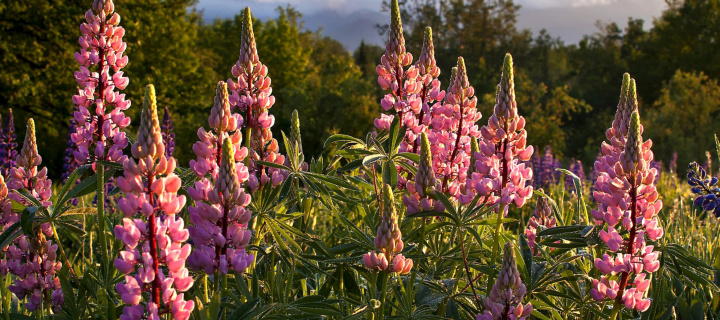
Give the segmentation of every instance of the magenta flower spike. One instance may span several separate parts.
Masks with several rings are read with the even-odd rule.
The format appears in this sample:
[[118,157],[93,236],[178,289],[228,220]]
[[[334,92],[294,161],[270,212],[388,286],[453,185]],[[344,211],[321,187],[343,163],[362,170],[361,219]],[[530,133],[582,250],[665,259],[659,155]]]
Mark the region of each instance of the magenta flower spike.
[[209,119],[210,131],[200,128],[198,134],[200,140],[193,146],[197,159],[190,162],[191,167],[199,179],[194,186],[188,189],[188,194],[195,200],[195,206],[189,208],[190,218],[193,226],[189,227],[190,236],[193,240],[194,250],[188,260],[188,266],[195,270],[203,270],[210,275],[219,270],[221,274],[227,274],[230,268],[239,273],[243,272],[254,259],[253,254],[247,254],[244,249],[250,240],[251,232],[246,229],[251,212],[245,208],[252,198],[243,191],[242,185],[248,182],[249,174],[248,169],[242,162],[248,155],[248,149],[241,146],[242,134],[238,129],[243,120],[239,114],[231,112],[226,82],[220,81],[217,86],[215,100]]
[[[412,54],[406,51],[405,42],[400,12],[397,0],[392,0],[391,5],[391,22],[388,41],[385,46],[386,50],[381,59],[381,63],[375,68],[378,75],[378,83],[383,90],[391,90],[381,101],[381,105],[386,112],[394,108],[395,115],[382,114],[380,118],[375,120],[376,128],[381,129],[388,129],[397,115],[398,122],[407,129],[404,139],[400,146],[400,152],[417,152],[419,134],[425,131],[429,120],[428,114],[430,102],[442,99],[439,90],[439,82],[433,83],[433,77],[436,81],[439,70],[436,65],[434,57],[434,50],[431,33],[427,29],[425,34],[421,58],[415,65],[411,65],[413,58]],[[419,71],[421,67],[423,71],[421,80]],[[430,98],[432,94],[435,99]]]
[[482,127],[481,131],[480,152],[474,153],[475,171],[469,179],[465,199],[471,199],[477,194],[487,198],[489,204],[502,203],[504,210],[503,214],[507,214],[508,208],[511,203],[521,208],[532,195],[533,187],[529,182],[533,175],[533,170],[527,164],[533,153],[533,146],[526,146],[527,134],[525,127],[525,119],[518,115],[515,97],[512,56],[506,53],[501,80],[498,86],[496,101],[493,114],[488,121],[488,125]]
[[534,308],[530,302],[525,305],[521,303],[526,292],[526,288],[521,279],[517,269],[514,251],[511,243],[506,243],[504,247],[504,251],[500,274],[497,279],[484,303],[486,309],[483,314],[478,314],[476,320],[507,320],[512,319],[519,320],[528,318]]
[[531,252],[536,256],[539,252],[535,248],[538,241],[537,237],[537,233],[540,226],[547,228],[551,228],[556,226],[556,220],[552,213],[552,211],[547,198],[543,197],[538,197],[536,207],[528,223],[525,233]]
[[17,146],[15,129],[13,113],[11,108],[8,109],[7,121],[5,125],[2,129],[2,138],[0,142],[0,174],[1,174],[9,178],[10,170],[15,167],[15,161],[17,157]]
[[[481,118],[481,114],[476,110],[477,99],[474,95],[474,88],[469,83],[463,58],[459,56],[456,68],[453,73],[443,104],[435,104],[431,110],[432,117],[431,122],[431,127],[428,137],[431,145],[432,161],[435,174],[441,185],[440,190],[454,198],[458,198],[464,192],[468,169],[471,162],[472,140],[480,136],[480,132],[476,122]],[[468,203],[473,198],[460,197],[460,202]]]
[[[418,71],[418,75],[416,80],[421,86],[420,90],[416,95],[416,100],[421,101],[421,109],[416,115],[418,123],[412,129],[406,132],[406,139],[401,145],[401,149],[410,152],[417,153],[421,143],[419,134],[427,131],[430,126],[432,118],[430,111],[432,104],[443,100],[445,96],[445,91],[440,89],[441,84],[438,78],[440,70],[437,66],[434,54],[434,46],[432,36],[432,28],[426,27],[424,35],[422,50],[415,67]],[[412,148],[408,147],[408,142],[412,142]]]
[[285,164],[285,157],[279,154],[279,146],[277,140],[273,138],[271,128],[275,121],[274,115],[269,114],[269,110],[275,102],[275,98],[272,94],[271,80],[268,76],[268,68],[259,61],[252,25],[252,15],[248,6],[243,13],[243,20],[239,59],[232,68],[232,74],[237,80],[228,79],[227,84],[230,94],[229,99],[230,105],[245,115],[245,122],[237,124],[246,129],[246,143],[250,157],[245,161],[249,171],[248,189],[253,191],[270,182],[274,188],[278,185],[290,174],[282,169],[268,168],[257,163],[258,160],[280,164]]
[[[28,190],[30,194],[36,198],[46,206],[51,205],[50,198],[52,193],[51,182],[47,177],[47,168],[37,169],[42,161],[42,157],[38,154],[35,132],[35,126],[34,121],[31,117],[27,123],[25,139],[21,150],[15,161],[16,167],[11,169],[7,185],[9,189],[13,190],[24,189]],[[13,194],[9,197],[27,206],[33,206],[30,202],[18,194]]]
[[78,110],[73,113],[78,126],[70,138],[78,145],[74,154],[75,161],[79,164],[94,163],[95,160],[106,160],[120,163],[124,162],[123,149],[129,144],[125,133],[120,131],[130,125],[130,119],[123,114],[132,105],[120,91],[125,89],[130,80],[120,70],[128,64],[128,57],[123,54],[128,45],[122,40],[126,30],[119,26],[120,18],[119,14],[114,12],[114,4],[112,0],[95,0],[91,9],[85,13],[86,22],[80,26],[82,35],[79,39],[81,50],[75,53],[75,59],[80,66],[80,70],[75,72],[75,78],[79,87],[78,94],[71,97]]
[[431,211],[431,210],[443,212],[445,208],[441,202],[433,199],[433,192],[440,189],[440,182],[436,178],[432,161],[431,146],[427,134],[423,132],[421,135],[420,160],[417,173],[414,178],[414,181],[409,181],[406,185],[408,192],[403,198],[403,202],[407,209],[407,214],[410,215],[423,211]]
[[[177,215],[185,205],[185,196],[176,194],[181,186],[181,180],[175,173],[176,159],[164,157],[165,150],[158,120],[154,86],[148,85],[145,91],[139,131],[137,140],[132,147],[132,158],[127,158],[123,163],[124,175],[117,179],[118,186],[124,193],[124,197],[118,200],[118,207],[124,216],[122,225],[115,225],[114,235],[125,244],[125,248],[114,262],[115,267],[125,275],[124,282],[117,284],[116,289],[123,302],[129,306],[124,307],[122,319],[158,319],[165,314],[171,314],[173,319],[187,320],[194,307],[194,301],[184,299],[184,293],[192,287],[193,280],[185,266],[185,261],[191,253],[191,246],[183,243],[189,239],[189,231],[185,229],[183,219]],[[145,308],[140,304],[146,299]]]
[[[0,233],[5,231],[10,226],[20,220],[20,216],[12,210],[12,204],[9,195],[9,191],[4,178],[0,173]],[[0,252],[0,275],[6,275],[8,271],[7,249],[2,249]]]
[[385,184],[383,191],[383,201],[381,209],[381,219],[374,242],[378,252],[369,252],[363,256],[363,262],[365,267],[373,271],[384,271],[386,270],[404,275],[409,273],[413,265],[413,261],[400,254],[404,248],[404,244],[402,240],[402,234],[399,228],[397,215],[394,202],[394,198],[392,189],[389,184]]
[[[618,116],[631,112],[629,117],[617,117],[608,135],[611,144],[603,143],[604,156],[594,165],[601,169],[595,185],[594,197],[598,203],[598,211],[593,210],[593,216],[599,226],[607,223],[607,227],[600,231],[600,237],[614,256],[607,254],[595,260],[595,267],[604,275],[598,280],[593,280],[592,297],[599,301],[606,299],[615,300],[615,308],[622,306],[644,312],[650,307],[651,300],[647,298],[647,290],[650,284],[649,274],[659,270],[658,252],[654,252],[654,246],[646,244],[646,239],[657,240],[663,236],[664,232],[660,226],[657,215],[663,204],[654,185],[657,169],[650,166],[654,158],[651,148],[652,140],[643,141],[634,81],[625,77],[623,84],[624,93],[621,97],[621,105],[624,99],[625,105],[619,107]],[[617,273],[619,282],[609,279]],[[622,119],[629,119],[627,124],[622,123]]]
[[[38,234],[34,236],[22,235],[6,250],[6,265],[10,272],[16,276],[15,283],[8,288],[20,299],[29,298],[25,306],[31,311],[37,310],[42,305],[50,305],[55,312],[59,312],[63,299],[59,279],[54,275],[61,267],[61,263],[56,261],[57,257],[56,252],[58,246],[45,238],[53,236],[51,227],[47,222],[40,226]],[[15,161],[16,167],[11,169],[7,185],[8,190],[25,189],[45,206],[51,205],[50,199],[52,191],[46,168],[38,170],[43,158],[38,154],[35,133],[35,125],[32,117],[27,123],[25,139],[21,150]],[[3,218],[6,227],[11,223],[17,222],[19,218],[17,214],[12,213],[11,205],[7,201],[3,206]],[[28,200],[16,193],[7,195],[7,190],[0,192],[6,194],[5,199],[9,198],[28,206],[34,206]]]

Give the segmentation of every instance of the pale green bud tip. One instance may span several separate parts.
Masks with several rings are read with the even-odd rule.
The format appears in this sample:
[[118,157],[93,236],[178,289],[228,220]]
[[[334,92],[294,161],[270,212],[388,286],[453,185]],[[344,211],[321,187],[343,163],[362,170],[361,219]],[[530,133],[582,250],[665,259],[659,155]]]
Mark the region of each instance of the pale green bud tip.
[[143,109],[149,109],[151,112],[156,113],[157,106],[156,99],[156,95],[154,87],[152,84],[148,84],[145,89],[145,92],[143,102]]
[[393,24],[395,25],[396,23],[401,25],[401,19],[400,14],[399,5],[397,0],[392,0],[391,5],[391,19]]
[[503,67],[502,71],[503,83],[508,83],[512,82],[514,78],[513,67],[513,61],[512,57],[510,53],[506,53],[504,60]]
[[33,118],[29,118],[31,119],[28,119],[26,127],[26,136],[31,136],[34,141],[35,135],[35,124]]
[[223,141],[222,150],[222,157],[223,161],[226,161],[234,163],[234,158],[235,160],[234,153],[234,149],[232,143],[230,139],[226,137]]
[[431,27],[427,26],[424,31],[424,42],[428,43],[432,43],[432,31]]
[[297,110],[294,110],[292,114],[291,121],[291,128],[293,133],[299,135],[300,130],[300,126],[299,115]]
[[422,132],[421,137],[421,150],[420,155],[421,161],[426,158],[430,158],[431,157],[430,144],[429,140],[427,136],[426,132]]
[[394,208],[394,198],[393,191],[390,185],[388,184],[384,184],[383,193],[384,200],[384,204],[385,208],[389,210],[393,210]]
[[247,5],[243,11],[243,22],[245,25],[246,26],[251,28],[252,26],[252,14],[250,9]]
[[634,111],[631,116],[629,131],[628,135],[631,136],[635,137],[639,135],[639,129],[640,125],[639,114],[637,111]]
[[471,153],[472,151],[471,157],[474,157],[474,154],[477,152],[479,152],[479,147],[477,139],[473,137],[471,137]]
[[629,110],[630,112],[639,110],[638,109],[638,105],[636,89],[636,84],[635,79],[630,79],[629,82],[627,96],[627,100],[631,109]]

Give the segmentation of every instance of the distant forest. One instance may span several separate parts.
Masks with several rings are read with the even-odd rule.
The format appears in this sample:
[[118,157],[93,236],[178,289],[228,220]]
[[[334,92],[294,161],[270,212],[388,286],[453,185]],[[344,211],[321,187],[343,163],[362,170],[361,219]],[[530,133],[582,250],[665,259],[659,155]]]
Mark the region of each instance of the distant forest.
[[[554,153],[566,164],[576,157],[589,168],[616,110],[623,72],[628,72],[637,80],[641,119],[647,129],[643,136],[653,140],[656,158],[667,162],[675,151],[680,164],[705,157],[705,151],[714,149],[712,133],[720,133],[720,38],[720,2],[699,0],[668,1],[668,8],[653,22],[629,18],[626,25],[599,24],[597,33],[585,36],[578,44],[566,44],[543,30],[537,34],[516,28],[519,6],[508,0],[412,0],[400,2],[407,47],[418,58],[425,26],[431,26],[444,90],[458,55],[465,58],[469,79],[481,100],[478,106],[484,121],[491,111],[504,54],[509,51],[514,56],[518,109],[528,120],[528,143],[550,145]],[[134,105],[127,111],[137,125],[144,85],[154,83],[160,108],[168,108],[175,126],[177,141],[176,155],[183,166],[187,166],[198,127],[206,124],[217,81],[228,79],[238,55],[241,23],[240,11],[234,18],[204,21],[193,0],[118,0],[116,11],[122,13],[129,63],[124,70],[131,82],[125,91]],[[323,142],[330,134],[340,132],[359,137],[373,128],[373,119],[379,117],[382,94],[375,71],[385,47],[361,43],[358,48],[345,48],[340,42],[304,27],[302,13],[289,6],[277,8],[278,18],[253,22],[260,58],[268,66],[276,102],[271,111],[277,122],[273,130],[288,132],[292,110],[299,111],[306,157],[324,155]],[[18,136],[23,137],[26,118],[33,117],[37,123],[39,149],[51,172],[60,175],[73,105],[71,97],[77,90],[73,74],[78,68],[73,56],[78,49],[79,26],[88,7],[87,0],[26,0],[0,3],[0,112],[5,126],[9,108],[13,109]],[[134,137],[137,129],[133,126],[127,134]]]

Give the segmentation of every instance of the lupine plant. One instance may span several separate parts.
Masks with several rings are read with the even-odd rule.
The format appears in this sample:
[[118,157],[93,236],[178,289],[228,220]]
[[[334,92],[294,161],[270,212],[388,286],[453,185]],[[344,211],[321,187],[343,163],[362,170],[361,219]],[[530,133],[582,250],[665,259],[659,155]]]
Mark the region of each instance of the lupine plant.
[[277,140],[273,138],[271,128],[275,122],[275,117],[268,112],[275,102],[275,98],[272,94],[271,80],[268,76],[268,68],[260,62],[255,41],[252,25],[252,15],[249,8],[245,8],[243,15],[242,33],[240,39],[240,52],[238,60],[231,70],[234,79],[227,79],[227,85],[230,93],[229,98],[230,105],[244,115],[244,122],[237,124],[245,130],[245,145],[248,149],[249,156],[245,159],[249,172],[248,185],[252,191],[256,190],[261,186],[271,183],[274,188],[283,181],[288,172],[272,167],[266,167],[256,161],[261,161],[281,164],[285,164],[285,157],[279,154],[279,146]]
[[[610,299],[615,301],[610,319],[616,318],[622,306],[643,312],[649,308],[651,301],[646,298],[646,291],[650,284],[649,275],[659,269],[658,252],[654,252],[654,245],[646,245],[647,240],[657,241],[665,234],[659,224],[657,214],[663,205],[654,186],[657,170],[649,166],[653,158],[650,140],[643,141],[634,81],[626,75],[624,79],[619,108],[613,126],[607,131],[613,145],[603,144],[604,157],[595,165],[604,169],[596,182],[594,197],[599,203],[599,209],[592,214],[597,223],[604,223],[608,226],[600,232],[600,237],[614,257],[607,254],[595,260],[595,266],[604,275],[598,280],[593,280],[592,296],[597,300]],[[627,231],[627,239],[616,230],[621,229]],[[617,274],[618,278],[614,280],[610,277]]]
[[[377,69],[379,87],[388,92],[377,104],[385,111],[362,139],[338,133],[327,138],[325,154],[305,158],[300,127],[300,110],[292,113],[290,134],[274,128],[273,97],[268,67],[259,61],[250,9],[244,9],[237,48],[240,54],[228,80],[207,85],[215,92],[214,104],[207,106],[208,126],[198,128],[193,160],[183,165],[173,157],[175,143],[168,102],[163,118],[159,120],[154,86],[147,84],[136,134],[126,132],[131,120],[123,114],[132,105],[122,92],[128,85],[125,33],[112,0],[94,0],[80,27],[77,80],[63,183],[51,184],[35,140],[35,121],[28,120],[24,141],[17,154],[12,115],[8,114],[0,138],[0,314],[3,319],[195,319],[472,319],[481,320],[544,319],[720,319],[720,257],[716,218],[720,211],[718,181],[708,170],[692,162],[684,185],[659,168],[649,141],[644,139],[634,79],[624,74],[617,111],[593,167],[588,195],[582,163],[574,159],[564,170],[548,146],[542,154],[528,144],[527,123],[515,98],[515,72],[511,54],[504,57],[492,113],[481,126],[476,89],[471,86],[467,63],[461,56],[447,75],[443,91],[431,28],[412,28],[424,32],[418,60],[407,51],[398,0],[390,1],[391,17],[387,44]],[[692,202],[699,210],[686,210]]]
[[163,118],[161,124],[161,130],[164,143],[166,148],[165,153],[165,157],[172,157],[175,149],[175,137],[174,128],[169,110],[167,106],[165,106],[164,111]]
[[166,314],[171,314],[173,319],[184,320],[189,318],[194,306],[193,300],[185,300],[184,293],[192,287],[194,281],[184,263],[192,251],[190,244],[183,244],[189,239],[189,232],[184,226],[184,220],[177,215],[185,205],[186,197],[177,193],[181,185],[181,180],[175,173],[176,159],[164,157],[165,148],[159,125],[154,87],[149,84],[146,88],[137,141],[132,146],[132,158],[128,158],[123,162],[124,176],[117,179],[118,186],[126,195],[118,201],[118,207],[124,216],[122,224],[115,226],[114,232],[116,237],[122,241],[125,247],[113,265],[125,275],[123,283],[117,283],[117,291],[123,303],[127,305],[123,310],[123,319],[157,319]]
[[8,109],[7,120],[6,124],[2,127],[2,138],[0,142],[0,174],[7,176],[9,173],[11,168],[15,167],[15,160],[17,156],[17,143],[16,141],[17,137],[15,131],[14,119],[12,109]]

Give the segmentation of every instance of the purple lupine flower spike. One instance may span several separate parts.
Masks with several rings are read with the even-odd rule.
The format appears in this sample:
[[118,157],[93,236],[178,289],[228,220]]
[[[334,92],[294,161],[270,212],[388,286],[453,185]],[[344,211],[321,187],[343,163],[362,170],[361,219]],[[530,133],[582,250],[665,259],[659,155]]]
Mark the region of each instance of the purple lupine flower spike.
[[72,138],[79,148],[74,154],[75,161],[79,164],[94,163],[95,160],[104,160],[120,163],[124,162],[123,149],[128,145],[128,139],[121,130],[130,125],[130,118],[123,113],[132,105],[120,91],[127,87],[129,80],[120,70],[128,64],[128,57],[124,55],[127,45],[123,40],[125,29],[119,25],[121,16],[114,11],[114,4],[112,0],[95,0],[92,8],[85,13],[85,22],[79,27],[82,35],[79,39],[80,51],[75,53],[75,59],[79,65],[79,71],[75,71],[75,79],[79,87],[78,93],[71,98],[77,107],[74,117],[77,122],[77,128]]
[[166,158],[172,157],[175,149],[175,137],[174,128],[168,107],[165,105],[163,119],[160,125],[163,139],[166,148],[165,153]]
[[[12,210],[12,204],[9,195],[9,190],[6,185],[4,177],[0,174],[0,233],[5,231],[9,227],[20,220],[20,215]],[[8,254],[7,248],[0,250],[0,275],[6,275],[8,271]]]
[[474,88],[470,85],[463,57],[458,57],[457,66],[453,70],[449,87],[446,93],[445,100],[434,105],[430,111],[432,115],[430,131],[428,135],[431,146],[432,162],[436,177],[441,184],[439,191],[449,194],[454,199],[466,204],[470,202],[474,196],[473,191],[468,189],[466,183],[469,183],[468,167],[475,163],[470,159],[476,159],[476,154],[472,154],[472,139],[480,138],[480,132],[476,122],[481,118],[481,114],[476,110],[477,98],[474,93]]
[[[72,136],[76,131],[76,120],[72,117],[69,122],[69,130],[66,147],[63,160],[63,172],[61,178],[63,184],[67,183],[67,180],[71,173],[79,167],[76,161],[74,161],[74,153],[78,151],[77,144],[72,140]],[[69,201],[75,207],[78,203],[78,198],[74,198]],[[79,183],[81,179],[77,179],[74,183]],[[77,111],[77,107],[74,107],[74,111]]]
[[551,228],[556,226],[556,221],[548,201],[546,197],[539,197],[533,215],[528,222],[528,224],[525,233],[531,252],[536,255],[540,252],[535,248],[538,242],[537,235],[538,230],[541,226],[544,228]]
[[[207,131],[201,127],[198,131],[199,141],[192,146],[197,158],[190,161],[190,166],[199,179],[192,187],[188,188],[188,194],[195,200],[195,205],[189,208],[190,219],[193,225],[188,228],[193,242],[194,250],[188,260],[188,266],[195,270],[203,270],[210,275],[218,271],[222,274],[227,274],[231,270],[241,274],[254,260],[254,255],[245,253],[245,248],[250,240],[251,232],[246,229],[250,213],[246,206],[251,202],[251,196],[245,192],[243,187],[248,183],[250,175],[248,169],[243,163],[248,154],[248,148],[241,146],[242,134],[239,129],[243,119],[240,115],[231,111],[227,83],[220,81],[217,85],[214,103],[208,120],[211,130]],[[232,197],[220,195],[233,193]]]
[[363,256],[363,262],[365,267],[373,271],[382,271],[387,270],[401,274],[408,274],[412,268],[413,264],[412,260],[404,257],[400,252],[402,252],[404,245],[398,223],[399,223],[394,203],[393,191],[389,184],[385,184],[383,190],[383,198],[381,210],[381,219],[374,242],[376,248],[376,252],[369,252]]
[[9,175],[11,168],[15,168],[15,161],[17,157],[17,150],[18,145],[16,140],[17,138],[15,131],[14,119],[12,109],[9,109],[6,124],[3,128],[3,142],[0,146],[0,174],[1,174],[7,177]]
[[[176,159],[164,157],[165,148],[160,131],[154,88],[151,84],[146,87],[137,141],[132,146],[132,158],[126,158],[123,164],[123,176],[117,179],[118,186],[123,192],[125,196],[118,201],[118,207],[124,216],[121,225],[115,225],[114,235],[124,243],[124,247],[119,256],[114,262],[115,267],[124,274],[124,281],[117,283],[116,290],[125,306],[121,319],[160,319],[167,314],[174,320],[188,320],[194,307],[194,300],[184,300],[184,293],[192,287],[193,280],[184,264],[192,250],[190,244],[186,244],[189,234],[179,213],[185,205],[186,199],[184,195],[177,195],[183,181],[174,172],[176,165]],[[141,303],[146,298],[145,306]]]
[[689,163],[688,174],[688,183],[691,188],[691,191],[695,196],[693,203],[696,206],[701,208],[706,211],[711,212],[717,217],[720,217],[720,187],[718,187],[718,178],[714,177],[696,162]]
[[628,123],[624,123],[626,116],[616,117],[622,121],[614,121],[612,126],[608,131],[607,137],[610,143],[603,142],[603,157],[595,165],[599,172],[593,196],[598,203],[598,209],[591,212],[596,224],[602,228],[599,235],[610,252],[595,260],[595,267],[604,275],[593,281],[593,286],[590,292],[594,299],[600,301],[607,299],[614,300],[616,306],[623,305],[627,308],[643,312],[650,308],[651,300],[646,297],[650,282],[649,275],[659,269],[659,252],[654,251],[654,245],[646,245],[646,239],[655,241],[662,237],[664,233],[657,216],[663,204],[659,197],[654,182],[658,171],[649,165],[654,158],[651,148],[652,140],[643,141],[642,135],[643,129],[639,119],[635,82],[626,74],[623,80],[621,99],[617,115],[630,114]]
[[[569,171],[576,175],[580,179],[581,185],[585,183],[586,178],[583,165],[580,160],[572,159],[569,167]],[[567,175],[565,179],[565,184],[566,190],[569,190],[571,192],[575,192],[575,187],[574,182],[571,176]]]
[[[61,269],[61,263],[56,261],[57,244],[52,244],[52,240],[46,240],[54,235],[49,223],[43,223],[37,235],[22,235],[16,242],[7,249],[8,266],[10,271],[17,277],[13,285],[9,286],[9,290],[20,298],[29,297],[26,308],[31,311],[37,310],[43,305],[49,305],[55,312],[59,312],[63,301],[62,292],[59,279],[55,275],[57,270]],[[10,190],[25,189],[45,206],[51,206],[50,198],[52,193],[51,182],[47,177],[47,168],[38,169],[42,161],[37,149],[34,120],[30,118],[27,123],[25,139],[21,151],[16,160],[17,167],[12,168],[7,185]],[[34,205],[17,193],[13,193],[8,197],[27,206]]]
[[533,307],[531,303],[523,305],[522,301],[527,289],[523,283],[516,265],[514,250],[511,243],[506,243],[504,247],[504,253],[500,273],[488,296],[484,302],[486,309],[483,314],[478,314],[476,320],[499,320],[514,319],[518,320],[527,319],[531,314]]
[[527,182],[533,177],[533,169],[526,164],[531,158],[534,148],[526,145],[527,139],[526,123],[525,118],[519,115],[515,95],[513,63],[511,55],[507,53],[503,65],[503,71],[498,88],[493,114],[488,121],[488,125],[482,127],[481,132],[480,152],[475,153],[475,161],[476,170],[468,180],[466,199],[472,199],[476,193],[488,198],[488,204],[502,203],[504,208],[503,214],[507,214],[511,202],[517,207],[522,207],[533,194],[533,187]]
[[290,173],[284,170],[273,168],[267,168],[256,163],[257,160],[280,164],[284,164],[286,160],[279,152],[278,140],[273,138],[271,128],[275,122],[274,116],[270,114],[269,110],[275,102],[275,98],[272,94],[271,82],[267,66],[261,63],[258,56],[255,39],[252,27],[252,15],[250,10],[247,6],[243,13],[243,17],[239,59],[231,70],[233,78],[227,80],[227,87],[229,91],[229,100],[230,106],[235,108],[244,115],[245,121],[237,124],[247,131],[246,141],[249,146],[247,163],[250,176],[247,186],[249,190],[256,191],[259,187],[269,183],[274,187],[279,185]]

